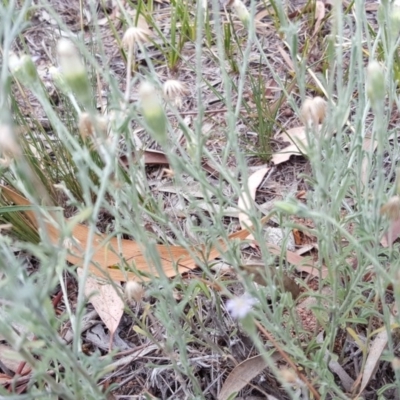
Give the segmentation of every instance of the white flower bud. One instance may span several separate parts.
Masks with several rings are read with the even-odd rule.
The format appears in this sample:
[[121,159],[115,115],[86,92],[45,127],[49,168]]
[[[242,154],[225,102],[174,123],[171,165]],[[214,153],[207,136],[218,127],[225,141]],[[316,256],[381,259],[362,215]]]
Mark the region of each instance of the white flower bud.
[[400,6],[399,2],[393,2],[391,12],[390,14],[391,32],[394,40],[398,40],[397,39],[400,29]]
[[250,16],[249,12],[244,3],[240,0],[234,0],[232,4],[232,6],[236,14],[246,28],[249,26]]
[[370,99],[372,105],[375,106],[378,104],[383,102],[385,97],[386,92],[385,85],[385,78],[383,69],[378,62],[374,60],[369,63],[367,70],[367,94]]
[[312,126],[316,127],[324,121],[326,116],[327,104],[325,100],[318,96],[313,98],[307,98],[304,102],[301,109],[301,119],[305,125]]
[[83,104],[88,105],[91,101],[91,91],[89,82],[84,64],[83,64],[77,49],[71,41],[67,39],[60,39],[57,45],[57,50],[62,74],[67,84],[76,95],[77,97]]
[[9,67],[12,74],[27,87],[31,87],[33,84],[37,83],[37,78],[38,78],[36,66],[34,64],[30,56],[26,55],[19,57],[15,53],[10,53],[9,58]]
[[144,119],[148,128],[150,132],[158,142],[162,145],[166,145],[167,141],[167,133],[166,118],[165,113],[163,108],[158,94],[155,87],[149,82],[145,81],[140,85],[139,92],[141,107]]

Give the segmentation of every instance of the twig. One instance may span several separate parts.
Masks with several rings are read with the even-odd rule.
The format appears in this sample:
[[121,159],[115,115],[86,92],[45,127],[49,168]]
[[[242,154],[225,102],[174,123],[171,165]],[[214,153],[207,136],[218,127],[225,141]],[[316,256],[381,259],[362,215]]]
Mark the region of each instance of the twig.
[[255,324],[260,332],[270,341],[271,341],[275,348],[286,361],[297,375],[306,385],[313,394],[317,400],[320,400],[320,396],[316,390],[313,386],[304,375],[300,372],[295,364],[285,352],[278,344],[270,333],[263,327],[259,321],[255,321]]
[[[222,109],[210,110],[204,110],[203,113],[206,114],[215,114],[227,112],[230,111],[226,108],[220,108]],[[179,112],[179,114],[184,116],[187,115],[196,115],[200,112],[198,111],[182,111],[184,112]],[[168,113],[167,115],[168,117],[172,117],[176,115],[173,113]],[[242,108],[241,111],[248,111],[244,108]]]

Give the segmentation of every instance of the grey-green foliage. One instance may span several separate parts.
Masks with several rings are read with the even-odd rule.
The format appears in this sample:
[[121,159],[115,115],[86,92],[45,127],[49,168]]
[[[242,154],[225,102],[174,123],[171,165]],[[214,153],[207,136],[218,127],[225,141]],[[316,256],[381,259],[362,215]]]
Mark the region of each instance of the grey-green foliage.
[[[156,300],[151,310],[167,336],[160,340],[147,333],[171,359],[170,365],[185,397],[205,396],[188,348],[194,343],[206,343],[221,357],[231,349],[214,347],[214,332],[206,326],[194,330],[202,317],[194,299],[201,294],[207,298],[210,313],[216,314],[223,330],[228,324],[221,295],[200,284],[189,286],[179,277],[169,281],[164,275],[154,239],[144,227],[144,215],[159,225],[161,232],[173,233],[174,242],[192,251],[194,239],[185,236],[179,227],[172,224],[164,213],[162,200],[156,200],[147,182],[146,173],[133,137],[133,127],[144,125],[139,105],[126,104],[113,76],[80,40],[75,39],[87,67],[99,73],[109,89],[109,111],[113,113],[108,141],[100,141],[94,147],[77,135],[78,117],[81,112],[94,113],[86,98],[81,105],[73,92],[63,94],[69,117],[67,121],[53,105],[37,76],[13,74],[25,90],[30,89],[45,112],[52,130],[52,137],[32,129],[20,139],[26,154],[2,171],[2,178],[23,193],[32,204],[41,229],[37,232],[24,233],[24,225],[12,221],[18,212],[9,213],[5,203],[0,210],[0,219],[14,224],[19,241],[0,235],[0,333],[32,367],[27,393],[18,397],[0,387],[0,396],[18,398],[100,399],[105,397],[98,385],[100,377],[105,375],[110,358],[100,359],[98,352],[88,356],[81,352],[82,317],[86,309],[84,289],[93,250],[88,247],[83,261],[76,307],[73,315],[58,317],[49,299],[67,272],[75,274],[66,261],[66,239],[72,239],[72,229],[51,207],[60,199],[84,219],[89,228],[88,239],[89,244],[97,231],[96,224],[104,208],[113,216],[114,225],[108,237],[127,235],[135,239],[160,277],[148,285]],[[291,215],[312,220],[318,244],[317,266],[328,268],[326,284],[332,288],[332,295],[315,294],[318,322],[326,334],[322,344],[301,342],[307,334],[296,319],[293,300],[281,291],[278,280],[261,291],[247,275],[242,277],[245,291],[260,300],[254,314],[279,345],[317,386],[322,398],[347,398],[342,387],[336,381],[325,360],[326,350],[332,351],[338,329],[357,322],[371,334],[370,318],[377,312],[375,298],[384,299],[386,285],[395,280],[399,249],[381,249],[379,242],[385,222],[378,210],[394,191],[391,186],[398,149],[397,141],[390,142],[389,122],[392,109],[399,104],[392,68],[384,68],[388,104],[374,104],[372,114],[366,90],[365,58],[361,49],[364,42],[371,59],[378,59],[385,66],[392,66],[396,41],[388,40],[385,26],[381,24],[374,37],[370,37],[363,1],[353,2],[354,19],[336,3],[331,12],[331,34],[325,38],[327,69],[325,75],[316,74],[304,56],[298,54],[298,25],[286,19],[281,1],[272,2],[276,12],[274,22],[285,39],[293,62],[301,101],[307,93],[306,79],[310,79],[328,99],[329,112],[319,134],[310,129],[308,135],[311,176],[305,177],[310,186],[306,204],[287,197],[274,212],[285,233],[297,226]],[[183,1],[173,3],[186,26],[185,42],[196,27],[194,68],[191,64],[197,93],[196,104],[198,112],[194,126],[189,126],[179,114],[175,115],[183,135],[192,147],[190,152],[174,140],[172,125],[167,123],[169,141],[163,136],[162,145],[175,174],[174,181],[180,188],[186,184],[182,176],[189,176],[199,183],[206,200],[216,210],[211,216],[198,209],[198,217],[208,223],[195,245],[206,242],[201,254],[193,254],[205,277],[214,278],[204,255],[219,237],[228,242],[221,209],[234,205],[242,190],[238,178],[247,183],[249,173],[236,129],[242,105],[251,52],[257,51],[267,70],[287,96],[288,104],[298,113],[298,101],[294,94],[285,93],[287,86],[255,32],[255,19],[250,17],[244,40],[237,40],[235,46],[242,46],[234,63],[226,61],[228,47],[217,0],[207,10],[198,5],[192,22]],[[214,56],[222,81],[221,97],[226,108],[225,143],[218,157],[205,147],[201,129],[204,118],[201,85],[204,81],[201,68],[204,52],[203,35],[210,42],[211,28]],[[27,124],[12,96],[17,89],[10,76],[8,55],[14,41],[27,25],[26,17],[32,2],[26,1],[19,11],[12,0],[0,5],[3,59],[0,82],[1,121]],[[259,212],[254,208],[249,212],[264,261],[271,266],[275,259],[269,252],[263,238]],[[132,87],[149,76],[155,85],[160,85],[153,62],[143,47],[147,67],[133,73]],[[238,328],[246,330],[260,353],[267,354],[271,348],[256,331],[250,318]],[[239,245],[232,240],[223,251],[223,259],[237,269],[242,263]],[[201,167],[204,158],[216,166],[220,175],[219,186],[212,185]],[[177,38],[163,55],[175,67],[182,44]],[[67,346],[59,336],[60,327],[68,321],[74,330],[73,343]],[[362,143],[368,134],[378,142],[377,153],[362,150]],[[46,222],[59,229],[61,239],[56,242],[49,241]],[[35,261],[36,273],[30,274],[20,250],[24,250]],[[376,273],[375,285],[363,282],[365,272],[371,265]],[[41,6],[68,32],[66,27],[49,4],[42,1]],[[97,39],[95,53],[106,60],[96,26],[93,33]],[[121,169],[118,158],[121,151],[130,161],[129,172]],[[233,154],[237,163],[235,171],[228,171],[226,165]],[[282,255],[279,259],[278,277],[288,267]],[[178,303],[172,294],[175,289],[183,292],[184,301]],[[227,199],[223,188],[228,183],[235,195]],[[279,376],[279,372],[271,357],[267,358],[270,369]],[[383,164],[388,153],[393,165],[387,172]],[[229,66],[234,64],[239,70],[234,83]],[[287,395],[296,399],[296,393],[286,384]],[[256,3],[252,1],[248,9],[254,16]],[[384,306],[384,322],[388,325],[388,308]],[[351,266],[349,258],[357,258],[357,269]],[[344,37],[345,27],[353,33],[351,38]],[[232,296],[227,288],[221,287],[222,294]],[[236,335],[231,325],[226,335]],[[368,161],[364,173],[362,166],[365,156]],[[213,25],[207,13],[213,10]],[[388,348],[393,352],[394,344],[390,339]],[[69,293],[62,287],[66,301]],[[135,321],[145,330],[143,321]],[[46,150],[50,146],[53,159]],[[150,24],[157,24],[147,15]]]

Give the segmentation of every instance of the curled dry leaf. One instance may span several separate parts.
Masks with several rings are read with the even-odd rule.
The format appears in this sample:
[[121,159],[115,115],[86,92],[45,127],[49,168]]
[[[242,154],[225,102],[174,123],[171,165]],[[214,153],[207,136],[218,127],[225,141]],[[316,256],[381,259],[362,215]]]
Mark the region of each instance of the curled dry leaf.
[[307,146],[307,138],[306,129],[304,126],[292,128],[286,132],[282,132],[276,136],[276,139],[291,143],[278,152],[272,155],[272,162],[276,165],[280,164],[289,160],[292,155],[301,155],[306,152]]
[[[370,380],[374,374],[378,366],[382,353],[386,346],[388,342],[388,333],[387,329],[383,326],[383,330],[376,335],[371,344],[366,362],[365,363],[364,370],[361,372],[362,376],[361,383],[358,397],[363,392]],[[390,323],[392,327],[395,322],[395,318],[391,314]],[[356,380],[359,382],[359,379]]]
[[313,36],[316,35],[320,28],[322,21],[325,16],[325,5],[323,1],[321,1],[317,0],[315,4],[315,24],[313,34]]
[[239,198],[238,203],[238,207],[240,211],[238,216],[241,227],[244,229],[253,226],[248,215],[251,210],[258,186],[260,185],[263,180],[265,176],[272,168],[265,167],[258,170],[251,175],[248,180],[246,184],[247,188],[243,187],[242,192]]

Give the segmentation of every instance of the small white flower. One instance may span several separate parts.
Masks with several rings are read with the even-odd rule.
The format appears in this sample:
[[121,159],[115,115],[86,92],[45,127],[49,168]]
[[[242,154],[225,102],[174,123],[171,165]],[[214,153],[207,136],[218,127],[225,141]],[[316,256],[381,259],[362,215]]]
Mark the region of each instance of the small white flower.
[[241,295],[243,296],[233,298],[228,300],[226,304],[226,308],[232,317],[236,319],[243,319],[251,310],[253,306],[257,303],[256,299],[247,294]]

